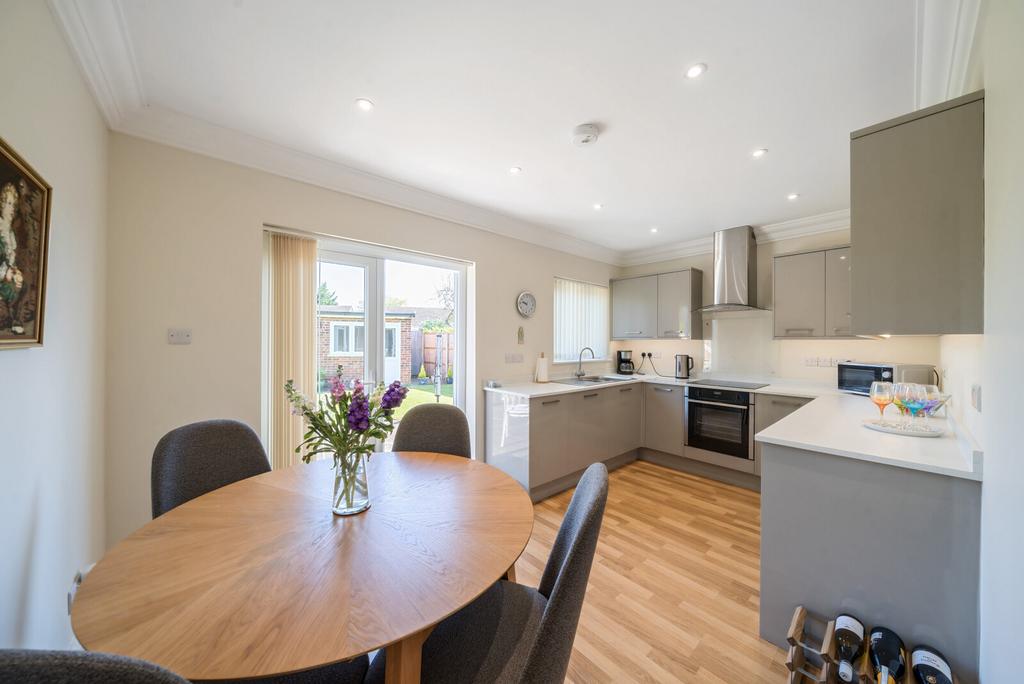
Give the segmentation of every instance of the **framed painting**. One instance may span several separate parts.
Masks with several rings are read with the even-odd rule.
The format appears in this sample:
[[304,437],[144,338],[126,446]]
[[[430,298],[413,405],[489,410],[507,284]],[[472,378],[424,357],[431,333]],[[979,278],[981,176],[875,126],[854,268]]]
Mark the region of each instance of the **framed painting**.
[[52,188],[0,137],[0,349],[7,349],[42,345],[43,337],[47,252]]

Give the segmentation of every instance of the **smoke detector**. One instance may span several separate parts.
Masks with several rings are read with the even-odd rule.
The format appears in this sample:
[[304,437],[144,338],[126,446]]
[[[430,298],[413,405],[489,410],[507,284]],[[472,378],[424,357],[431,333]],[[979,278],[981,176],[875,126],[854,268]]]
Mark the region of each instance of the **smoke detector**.
[[580,124],[573,129],[572,140],[574,145],[582,147],[592,145],[598,140],[599,134],[599,128],[594,124]]

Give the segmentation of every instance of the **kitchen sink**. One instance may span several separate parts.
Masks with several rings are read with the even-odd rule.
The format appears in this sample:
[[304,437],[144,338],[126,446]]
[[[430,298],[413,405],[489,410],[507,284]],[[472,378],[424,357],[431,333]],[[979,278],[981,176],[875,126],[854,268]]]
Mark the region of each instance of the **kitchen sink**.
[[626,379],[609,377],[593,376],[585,376],[579,378],[553,379],[552,382],[563,384],[578,386],[587,386],[595,384],[611,383],[616,382],[622,382]]

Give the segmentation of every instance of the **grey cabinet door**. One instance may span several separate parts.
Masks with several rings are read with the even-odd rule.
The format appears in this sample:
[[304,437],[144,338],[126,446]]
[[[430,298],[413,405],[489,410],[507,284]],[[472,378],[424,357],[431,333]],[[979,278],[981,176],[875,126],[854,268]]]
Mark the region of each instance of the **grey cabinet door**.
[[654,384],[645,384],[644,401],[644,447],[679,456],[683,455],[684,431],[684,387]]
[[561,477],[574,471],[569,441],[571,410],[569,399],[573,394],[548,397],[538,397],[530,400],[529,433],[529,478],[531,487],[535,487]]
[[609,396],[605,409],[604,422],[610,433],[609,442],[613,456],[631,451],[641,446],[643,430],[642,418],[643,384],[634,384],[623,387],[612,387],[604,390]]
[[657,338],[658,275],[647,276],[611,281],[611,323],[613,339]]
[[[810,402],[811,399],[778,395],[763,394],[759,393],[755,395],[754,416],[755,434],[761,431]],[[761,469],[761,444],[755,440],[755,474],[760,475]]]
[[657,304],[658,325],[656,337],[672,339],[702,339],[699,309],[702,305],[701,288],[702,273],[698,270],[688,270],[659,274],[657,278],[658,293]]
[[825,336],[852,336],[851,317],[851,269],[852,260],[850,247],[825,251],[825,297],[826,301],[825,316]]
[[854,334],[942,334],[983,333],[984,209],[984,101],[981,94],[973,94],[898,120],[851,134],[851,243],[856,265],[852,280],[852,320]]
[[613,456],[611,440],[614,427],[607,419],[608,408],[611,397],[608,389],[595,389],[565,395],[570,407],[568,438],[569,467],[563,475],[583,469],[595,462],[602,461]]
[[775,257],[774,262],[774,334],[776,338],[797,337],[821,337],[825,335],[825,252],[818,252]]

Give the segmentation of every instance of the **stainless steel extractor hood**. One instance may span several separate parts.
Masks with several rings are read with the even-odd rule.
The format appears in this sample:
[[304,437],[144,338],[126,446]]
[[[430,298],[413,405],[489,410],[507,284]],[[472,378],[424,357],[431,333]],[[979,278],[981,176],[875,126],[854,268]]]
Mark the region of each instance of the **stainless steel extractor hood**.
[[756,243],[751,226],[741,226],[714,232],[714,249],[714,304],[702,307],[701,311],[706,312],[741,311],[757,309],[756,287],[757,283],[756,262]]

